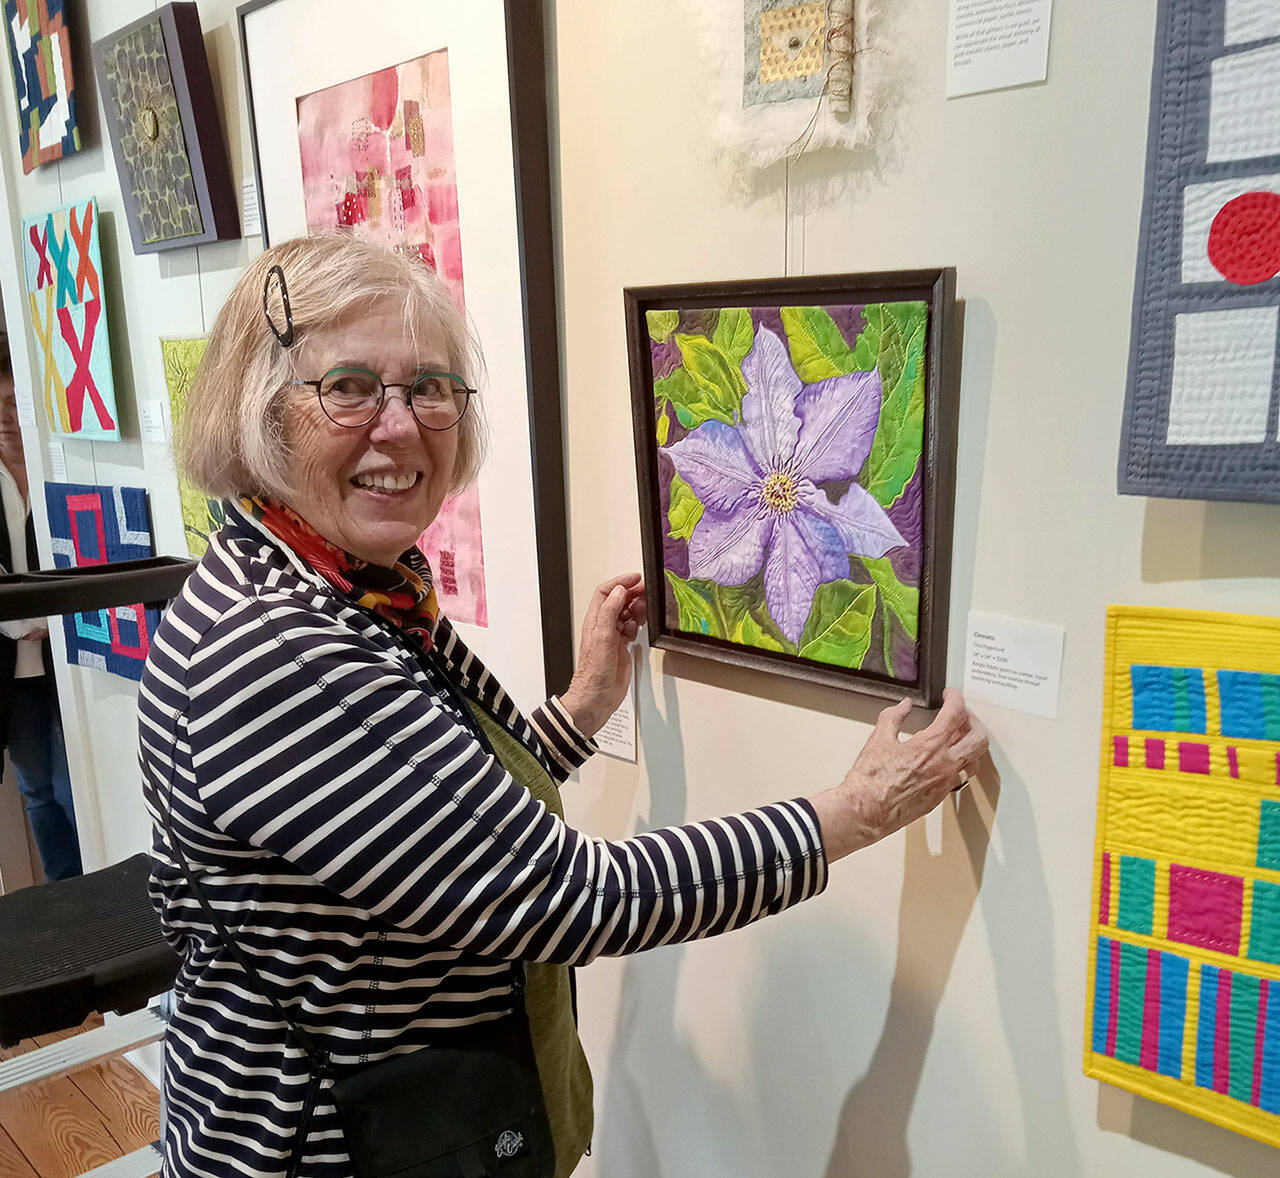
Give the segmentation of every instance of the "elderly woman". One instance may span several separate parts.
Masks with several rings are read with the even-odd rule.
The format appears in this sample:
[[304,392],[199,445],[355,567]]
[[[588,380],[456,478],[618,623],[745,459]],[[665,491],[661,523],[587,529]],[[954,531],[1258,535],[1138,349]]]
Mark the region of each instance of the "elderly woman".
[[[275,246],[250,265],[215,322],[182,425],[179,458],[197,485],[228,500],[226,524],[167,613],[152,646],[140,696],[140,743],[147,801],[155,821],[153,899],[182,962],[164,1053],[165,1175],[346,1177],[354,1172],[326,1073],[317,1069],[285,1018],[328,1058],[336,1075],[480,1028],[516,1008],[522,962],[525,1002],[559,1175],[569,1175],[591,1142],[591,1080],[573,1023],[569,969],[596,958],[727,932],[818,893],[831,862],[929,811],[985,752],[985,738],[955,692],[925,731],[901,740],[908,703],[887,709],[847,777],[835,788],[736,815],[611,842],[591,838],[563,822],[557,786],[594,751],[592,737],[628,690],[629,644],[645,614],[639,575],[605,582],[588,603],[576,675],[563,693],[524,717],[437,609],[429,570],[414,543],[448,495],[474,478],[484,446],[474,347],[446,288],[424,264],[350,240],[320,237]],[[448,1172],[491,1173],[491,1157]],[[515,1149],[510,1133],[496,1144],[499,1162]]]

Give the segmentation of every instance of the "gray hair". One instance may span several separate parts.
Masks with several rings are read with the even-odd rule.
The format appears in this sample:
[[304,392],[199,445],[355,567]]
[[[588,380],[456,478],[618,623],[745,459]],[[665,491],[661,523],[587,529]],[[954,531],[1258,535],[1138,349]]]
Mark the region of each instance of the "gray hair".
[[[289,349],[280,345],[264,316],[264,287],[271,267],[278,266],[285,273],[297,347],[313,333],[325,330],[349,310],[388,295],[403,300],[406,329],[413,341],[430,326],[444,331],[449,368],[474,388],[484,366],[478,343],[442,279],[422,261],[346,235],[324,235],[290,240],[268,249],[249,265],[219,313],[177,427],[175,448],[179,469],[208,495],[231,498],[250,493],[287,500],[294,489],[290,480],[295,461],[284,429],[285,407],[294,373]],[[459,426],[458,448],[450,491],[457,492],[474,480],[483,461],[487,436],[481,397],[474,396]],[[278,329],[286,327],[278,291],[273,291],[272,314]]]

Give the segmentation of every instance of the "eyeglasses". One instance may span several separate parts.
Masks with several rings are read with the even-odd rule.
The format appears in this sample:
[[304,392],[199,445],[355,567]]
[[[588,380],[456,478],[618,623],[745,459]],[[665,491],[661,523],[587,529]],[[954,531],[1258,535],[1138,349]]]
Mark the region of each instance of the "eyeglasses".
[[466,386],[462,378],[453,373],[433,372],[422,373],[410,384],[384,382],[379,375],[368,369],[355,367],[339,367],[331,370],[318,380],[294,380],[291,385],[315,388],[322,410],[331,421],[342,427],[359,428],[372,422],[381,411],[388,389],[395,388],[406,390],[405,400],[415,418],[423,427],[433,430],[447,430],[458,424],[464,415],[475,390]]

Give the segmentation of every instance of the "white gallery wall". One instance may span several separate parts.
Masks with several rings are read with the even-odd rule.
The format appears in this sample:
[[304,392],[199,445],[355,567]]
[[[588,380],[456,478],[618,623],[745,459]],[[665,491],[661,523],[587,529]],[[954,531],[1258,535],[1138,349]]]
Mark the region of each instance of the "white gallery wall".
[[[1277,1151],[1082,1076],[1084,1005],[1106,605],[1111,601],[1280,614],[1280,508],[1121,498],[1114,492],[1144,165],[1156,0],[1055,4],[1047,84],[947,101],[943,96],[948,12],[942,0],[882,3],[868,52],[891,55],[889,133],[869,152],[804,160],[742,200],[732,168],[714,162],[696,2],[558,3],[554,30],[570,519],[576,602],[602,577],[640,562],[621,289],[625,285],[954,265],[965,309],[949,675],[960,681],[969,609],[1066,626],[1061,705],[1055,722],[979,705],[992,734],[999,788],[986,784],[944,815],[835,866],[827,892],[808,906],[725,939],[594,965],[581,975],[584,1036],[597,1077],[598,1148],[581,1172],[603,1178],[807,1178],[1275,1174]],[[567,805],[580,826],[614,835],[811,791],[839,781],[867,734],[873,702],[656,652],[640,662],[640,768],[612,760],[587,766]]]
[[[596,1079],[597,1135],[583,1178],[875,1178],[1008,1175],[1254,1176],[1276,1172],[1276,1151],[1082,1076],[1085,974],[1099,734],[1104,608],[1109,601],[1280,613],[1280,507],[1118,498],[1114,491],[1144,159],[1155,0],[1056,5],[1047,85],[945,101],[946,6],[939,0],[896,0],[874,23],[870,51],[885,55],[893,99],[873,150],[804,160],[757,178],[752,196],[732,167],[715,161],[694,0],[558,0],[546,20],[557,224],[574,617],[599,579],[641,565],[621,290],[623,285],[955,265],[965,310],[950,680],[959,681],[969,609],[1059,624],[1067,629],[1061,705],[1053,722],[984,706],[997,774],[941,814],[835,867],[827,893],[803,908],[724,939],[595,964],[579,975],[582,1031]],[[570,820],[610,838],[819,790],[842,778],[878,709],[857,696],[644,650],[639,659],[640,764],[598,758],[565,788]],[[135,257],[87,63],[87,43],[158,7],[149,0],[86,0],[78,63],[89,148],[24,177],[11,96],[0,102],[0,147],[11,247],[0,249],[0,283],[19,379],[34,360],[15,259],[18,219],[73,200],[98,197],[122,444],[64,442],[69,479],[148,487],[158,552],[184,552],[177,492],[166,447],[140,443],[136,404],[166,397],[158,339],[205,333],[259,239]],[[100,866],[145,849],[149,835],[135,765],[133,685],[58,661],[87,865]],[[237,185],[252,169],[233,0],[201,0],[200,11]],[[27,441],[33,478],[49,474],[44,423]]]

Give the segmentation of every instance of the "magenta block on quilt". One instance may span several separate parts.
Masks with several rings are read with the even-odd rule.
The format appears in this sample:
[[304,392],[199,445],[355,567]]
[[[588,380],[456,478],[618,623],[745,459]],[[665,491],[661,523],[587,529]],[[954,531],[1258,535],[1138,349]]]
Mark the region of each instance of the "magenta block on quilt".
[[1184,773],[1209,774],[1211,769],[1209,745],[1195,742],[1179,742],[1179,770]]
[[1168,934],[1170,940],[1233,955],[1239,955],[1240,946],[1244,883],[1241,877],[1174,864],[1170,866]]

